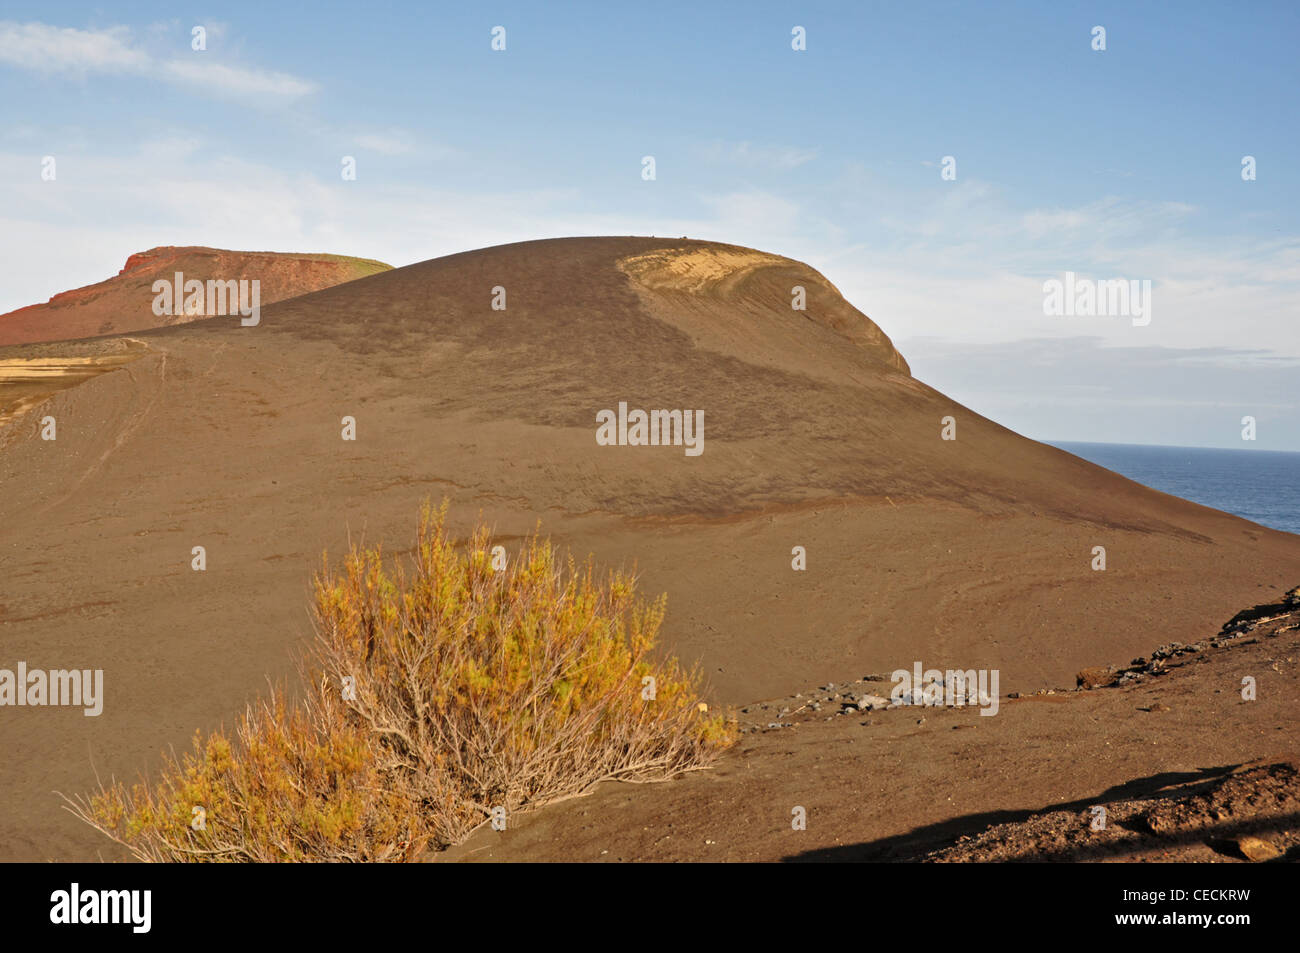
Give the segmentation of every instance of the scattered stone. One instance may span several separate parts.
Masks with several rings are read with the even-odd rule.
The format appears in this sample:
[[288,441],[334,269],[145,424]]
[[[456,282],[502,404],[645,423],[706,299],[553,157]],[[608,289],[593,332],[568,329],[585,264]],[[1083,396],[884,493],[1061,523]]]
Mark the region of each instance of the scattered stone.
[[1152,833],[1161,834],[1172,829],[1176,826],[1173,821],[1161,813],[1155,811],[1151,811],[1146,815],[1145,820],[1147,827]]
[[1264,862],[1272,860],[1280,856],[1282,852],[1271,843],[1261,838],[1249,835],[1244,835],[1236,838],[1236,843],[1243,856],[1253,862]]

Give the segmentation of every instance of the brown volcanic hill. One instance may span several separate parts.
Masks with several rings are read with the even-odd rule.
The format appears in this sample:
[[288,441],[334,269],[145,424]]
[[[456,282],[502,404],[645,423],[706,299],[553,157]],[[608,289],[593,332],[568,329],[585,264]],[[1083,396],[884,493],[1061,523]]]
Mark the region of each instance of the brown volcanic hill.
[[158,317],[153,312],[153,282],[159,278],[171,281],[176,272],[181,272],[189,279],[260,279],[261,305],[309,293],[390,269],[389,265],[376,261],[335,255],[232,251],[203,247],[164,246],[131,255],[118,275],[95,284],[57,294],[46,303],[28,306],[0,316],[0,346],[130,333],[162,325],[186,322],[205,315],[181,315]]
[[[100,775],[130,776],[157,763],[157,751],[232,718],[266,680],[292,672],[292,651],[306,631],[305,598],[321,553],[360,539],[399,551],[409,544],[419,502],[448,496],[456,529],[484,515],[507,547],[538,523],[560,543],[605,565],[636,563],[645,591],[669,593],[665,643],[706,670],[713,700],[739,704],[906,666],[998,668],[1003,693],[1073,682],[1078,669],[1174,640],[1194,641],[1206,627],[1300,579],[1300,539],[1156,492],[995,424],[910,376],[887,337],[806,264],[717,243],[632,237],[549,240],[482,249],[400,268],[266,308],[256,328],[222,317],[140,333],[132,360],[58,393],[0,428],[0,666],[103,668],[107,698],[99,718],[66,709],[0,709],[2,848],[5,859],[88,858],[103,844],[59,810],[49,791],[82,792]],[[595,438],[598,411],[628,407],[704,411],[704,453],[689,457],[680,446],[600,446]],[[60,360],[109,347],[110,341],[60,346]],[[0,360],[36,360],[39,347],[0,351]],[[57,418],[57,441],[40,439],[43,416]],[[191,570],[191,550],[206,546],[207,571]],[[807,311],[792,310],[792,285],[806,288]],[[942,417],[956,418],[957,440],[941,440]],[[340,439],[342,417],[355,417],[357,440]],[[1091,570],[1094,546],[1107,548],[1107,570]],[[794,546],[806,547],[807,570],[791,569]],[[492,310],[497,286],[507,289],[507,310]]]

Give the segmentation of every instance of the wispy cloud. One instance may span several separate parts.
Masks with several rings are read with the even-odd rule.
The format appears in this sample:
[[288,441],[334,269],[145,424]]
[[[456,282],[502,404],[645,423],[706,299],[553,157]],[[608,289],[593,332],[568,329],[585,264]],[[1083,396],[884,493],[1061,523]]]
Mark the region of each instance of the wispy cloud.
[[[352,136],[351,141],[358,150],[391,157],[412,155],[426,161],[438,161],[464,156],[460,151],[441,143],[430,142],[403,129],[390,128],[382,131],[361,132]],[[321,132],[322,136],[334,137],[339,134],[331,129],[326,129]]]
[[[311,94],[319,87],[313,82],[290,74],[247,67],[213,58],[217,54],[207,51],[194,53],[192,58],[156,58],[134,41],[128,27],[118,27],[94,30],[59,27],[37,22],[23,23],[0,21],[0,62],[16,68],[44,73],[84,76],[91,74],[131,74],[199,89],[206,93],[255,101],[287,103]],[[225,27],[217,25],[218,35]]]
[[783,171],[791,170],[816,159],[818,155],[818,149],[783,145],[759,145],[748,141],[734,142],[716,140],[699,149],[701,157],[708,161],[729,163],[743,166]]
[[93,31],[56,27],[40,23],[21,24],[10,21],[0,21],[0,61],[20,68],[49,73],[62,72],[70,73],[146,71],[151,61],[146,54],[131,46],[129,29],[122,27]]
[[363,150],[375,152],[384,155],[401,155],[410,153],[415,150],[411,143],[401,133],[368,133],[356,136],[355,140],[357,147]]
[[289,74],[230,66],[221,62],[196,58],[191,60],[178,59],[159,64],[159,74],[174,81],[191,84],[205,90],[245,98],[271,97],[282,100],[292,100],[308,95],[317,89],[316,84]]

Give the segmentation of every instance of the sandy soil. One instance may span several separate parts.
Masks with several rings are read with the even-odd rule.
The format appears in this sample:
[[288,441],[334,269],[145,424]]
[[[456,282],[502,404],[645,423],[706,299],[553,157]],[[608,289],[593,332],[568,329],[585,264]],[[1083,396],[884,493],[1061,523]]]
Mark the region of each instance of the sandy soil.
[[[0,710],[0,860],[89,859],[105,844],[61,810],[53,791],[83,792],[99,774],[131,777],[158,764],[158,751],[232,718],[272,678],[286,677],[307,626],[307,585],[324,549],[338,554],[350,537],[405,548],[421,500],[448,497],[457,531],[483,516],[507,545],[540,522],[556,541],[607,565],[636,564],[645,591],[669,593],[665,645],[706,670],[710,702],[744,705],[903,666],[1000,668],[1003,693],[1072,685],[1079,667],[1135,656],[1164,641],[1191,642],[1242,607],[1271,599],[1300,581],[1300,539],[1154,492],[1060,451],[1019,437],[912,378],[886,336],[810,268],[782,258],[736,276],[657,290],[624,270],[638,256],[701,252],[711,268],[746,249],[642,238],[556,240],[484,249],[375,275],[266,308],[256,329],[220,318],[133,334],[149,348],[139,359],[58,393],[0,428],[0,666],[103,668],[107,695],[104,714],[29,708]],[[1050,703],[1017,703],[973,730],[951,732],[947,714],[862,727],[837,721],[752,737],[718,770],[655,789],[623,789],[529,819],[510,839],[583,810],[637,799],[641,818],[662,807],[656,838],[705,792],[716,791],[724,838],[701,857],[773,857],[890,839],[922,826],[1096,796],[1100,779],[1148,779],[1169,762],[1223,765],[1241,753],[1209,724],[1164,755],[1146,714],[1112,737],[1088,727],[1103,705],[1096,693],[1074,700],[1071,719],[1052,721]],[[678,447],[602,447],[594,439],[597,410],[630,407],[703,409],[706,452],[690,458]],[[745,834],[757,810],[790,814],[789,774],[816,766],[826,779],[808,793],[809,836]],[[1250,710],[1225,709],[1243,731],[1273,733],[1281,718],[1266,697]],[[1048,761],[1067,740],[1107,768],[1066,771]],[[554,842],[594,860],[609,843],[569,841],[573,828],[555,827]],[[968,761],[966,782],[953,786],[944,760]],[[58,441],[40,440],[38,418],[56,416]],[[807,288],[808,311],[791,310],[791,285]],[[190,570],[193,546],[207,547],[207,572]],[[955,416],[958,440],[940,440],[941,417]],[[340,440],[342,417],[356,417],[358,440]],[[807,571],[791,570],[792,547],[807,547]],[[508,287],[507,311],[490,308],[495,285]],[[1107,547],[1107,570],[1090,569],[1096,545]],[[934,745],[924,752],[903,742],[915,733]],[[642,857],[646,839],[617,852]],[[35,356],[10,347],[0,361]]]
[[[1130,861],[1247,862],[1243,847],[1257,859],[1295,859],[1300,838],[1300,795],[1295,728],[1300,712],[1300,610],[1299,606],[1284,618],[1217,644],[1210,626],[1196,649],[1169,662],[1163,672],[1094,691],[1057,686],[1004,701],[997,716],[981,716],[975,708],[902,707],[881,711],[842,713],[838,701],[819,713],[777,714],[796,701],[786,697],[751,706],[741,722],[760,726],[714,769],[655,785],[605,784],[592,795],[516,816],[503,832],[481,829],[465,843],[432,858],[439,861]],[[837,695],[879,690],[877,681],[837,684]],[[1242,676],[1256,677],[1257,700],[1241,699]],[[1092,830],[1095,805],[1107,809],[1105,829]],[[796,806],[806,810],[806,830],[791,827]],[[812,689],[803,698],[828,697]]]

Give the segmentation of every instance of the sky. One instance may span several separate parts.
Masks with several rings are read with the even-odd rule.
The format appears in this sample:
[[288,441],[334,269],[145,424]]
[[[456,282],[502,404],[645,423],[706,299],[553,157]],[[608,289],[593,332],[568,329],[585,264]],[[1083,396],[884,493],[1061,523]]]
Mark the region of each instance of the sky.
[[[164,244],[351,254],[399,265],[509,241],[576,235],[688,236],[755,247],[810,263],[888,333],[922,381],[1030,438],[1300,451],[1300,3],[734,3],[232,4],[195,6],[182,2],[0,4],[0,313],[115,275],[131,253]],[[1124,315],[1044,314],[1044,283],[1072,272],[1080,281],[1150,281],[1150,323]],[[1242,440],[1244,416],[1255,418],[1255,441]],[[342,177],[343,156],[355,159],[356,179]],[[193,50],[194,27],[203,26],[206,49]],[[643,157],[654,156],[655,178],[643,178]],[[504,27],[505,50],[492,49],[496,26]],[[1242,178],[1245,156],[1254,157],[1255,179]]]

